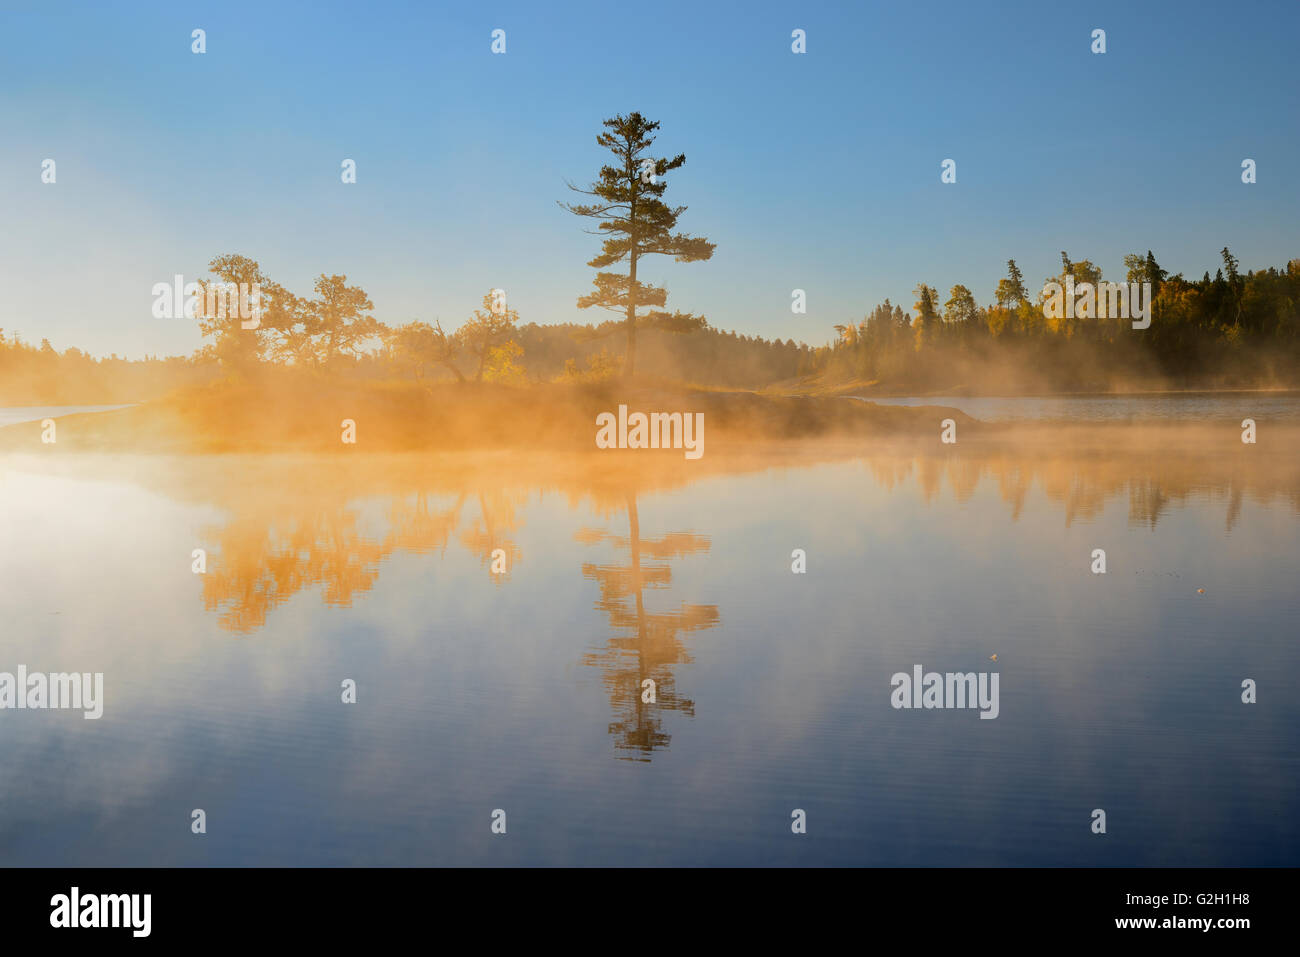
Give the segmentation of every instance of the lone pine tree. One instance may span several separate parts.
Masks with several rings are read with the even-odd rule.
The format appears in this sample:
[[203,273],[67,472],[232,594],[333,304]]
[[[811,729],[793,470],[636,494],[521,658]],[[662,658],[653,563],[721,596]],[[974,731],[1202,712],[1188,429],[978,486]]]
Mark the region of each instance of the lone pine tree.
[[[598,180],[587,190],[568,184],[571,190],[596,198],[592,204],[559,204],[577,215],[600,220],[597,234],[605,236],[601,253],[587,264],[599,270],[617,263],[627,263],[627,273],[601,271],[594,278],[594,291],[577,299],[578,308],[599,307],[624,314],[627,339],[625,374],[634,375],[637,328],[656,328],[676,332],[688,332],[706,325],[704,318],[678,312],[661,311],[666,302],[667,290],[638,281],[638,263],[646,255],[670,255],[680,262],[709,260],[716,245],[702,238],[672,232],[686,207],[670,207],[661,200],[668,183],[661,177],[685,164],[684,153],[670,160],[648,155],[659,125],[636,112],[603,121],[606,131],[597,136],[597,144],[610,150],[616,161],[601,168]],[[647,307],[653,310],[638,318],[637,307]]]

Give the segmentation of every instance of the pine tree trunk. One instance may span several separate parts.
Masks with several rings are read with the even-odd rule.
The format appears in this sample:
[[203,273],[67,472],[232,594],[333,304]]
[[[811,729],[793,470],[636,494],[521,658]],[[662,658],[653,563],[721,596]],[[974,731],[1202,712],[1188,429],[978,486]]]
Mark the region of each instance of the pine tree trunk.
[[633,191],[629,212],[629,236],[633,242],[630,257],[630,265],[627,312],[628,342],[625,369],[625,377],[630,379],[634,375],[636,350],[636,288],[637,266],[636,201],[638,188],[635,178],[637,174],[629,143],[627,165],[629,176],[633,178]]
[[635,295],[637,268],[636,254],[634,252],[631,257],[629,290],[628,291],[627,324],[628,341],[625,370],[626,377],[631,378],[634,374],[636,350],[636,308]]

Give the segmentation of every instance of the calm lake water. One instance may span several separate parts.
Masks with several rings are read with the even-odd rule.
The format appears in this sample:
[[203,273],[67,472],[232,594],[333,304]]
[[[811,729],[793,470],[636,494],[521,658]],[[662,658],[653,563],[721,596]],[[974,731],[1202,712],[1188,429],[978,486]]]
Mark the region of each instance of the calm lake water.
[[109,411],[127,407],[126,405],[100,405],[98,406],[34,406],[0,407],[0,427],[32,421],[40,421],[46,418],[55,418],[59,416],[77,413]]
[[[515,456],[369,458],[0,456],[0,670],[104,672],[104,717],[90,721],[76,711],[0,710],[0,865],[674,865],[1300,865],[1299,642],[1300,455],[1255,456],[1231,434],[1225,445],[1160,457],[1038,449],[1034,452],[799,448],[756,461],[681,463],[654,479],[603,475],[578,463]],[[892,708],[891,675],[924,670],[999,673],[1000,713]],[[1093,808],[1107,811],[1107,834],[1090,833]],[[1258,681],[1258,704],[1241,703],[1245,678]],[[207,834],[190,833],[193,808],[206,811]],[[1107,574],[1091,574],[1093,549],[1107,551]],[[792,810],[807,812],[807,834],[791,833]],[[490,833],[494,809],[507,812],[507,834]],[[792,550],[806,550],[807,573],[792,574]],[[655,704],[641,701],[643,678],[657,682]],[[341,702],[343,680],[356,681],[357,703]],[[206,574],[191,571],[197,548],[207,550]],[[507,558],[508,574],[492,574],[493,553]]]
[[1300,393],[1187,393],[1150,395],[1081,395],[1038,397],[921,397],[873,398],[869,400],[881,404],[910,406],[936,405],[956,408],[975,418],[987,421],[1019,421],[1037,419],[1057,419],[1094,422],[1108,421],[1176,419],[1182,421],[1240,420],[1246,418],[1300,421]]

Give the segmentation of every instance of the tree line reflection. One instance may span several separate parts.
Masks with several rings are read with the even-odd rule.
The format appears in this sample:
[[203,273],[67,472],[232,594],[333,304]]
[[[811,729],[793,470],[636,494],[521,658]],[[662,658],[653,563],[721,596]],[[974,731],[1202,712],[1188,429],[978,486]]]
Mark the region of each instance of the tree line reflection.
[[[455,547],[476,558],[488,583],[503,589],[526,561],[547,562],[547,555],[528,556],[520,542],[526,510],[534,497],[559,494],[574,508],[586,502],[608,518],[604,527],[580,527],[573,538],[593,554],[573,571],[592,585],[591,610],[603,623],[603,636],[587,643],[577,660],[598,672],[612,712],[607,728],[617,757],[645,762],[672,740],[665,721],[670,712],[691,718],[695,707],[684,680],[698,634],[722,624],[717,604],[685,602],[674,576],[675,567],[685,559],[708,560],[713,540],[702,530],[686,529],[647,537],[640,528],[646,495],[686,484],[703,474],[733,474],[778,466],[805,467],[818,461],[857,460],[879,487],[932,504],[947,492],[957,504],[991,492],[1005,505],[1011,521],[1019,521],[1034,488],[1058,508],[1065,526],[1095,517],[1108,507],[1127,507],[1129,525],[1154,529],[1166,512],[1198,496],[1222,505],[1226,530],[1234,529],[1246,500],[1283,503],[1300,513],[1300,464],[1282,458],[1265,464],[1211,451],[1100,453],[1086,448],[988,449],[979,452],[946,450],[929,453],[790,450],[783,461],[770,456],[744,464],[712,463],[713,472],[675,467],[660,475],[586,469],[570,461],[516,464],[508,469],[463,462],[454,467],[413,456],[340,468],[331,463],[259,459],[235,481],[204,464],[202,478],[183,461],[166,491],[218,505],[227,517],[199,531],[209,564],[198,585],[203,606],[225,630],[241,637],[274,630],[273,611],[296,595],[316,591],[327,606],[348,607],[374,587],[387,562],[396,555],[434,556],[439,562]],[[671,503],[656,497],[655,525],[662,528]],[[645,700],[644,680],[654,681],[654,702]],[[783,541],[775,554],[789,554]]]

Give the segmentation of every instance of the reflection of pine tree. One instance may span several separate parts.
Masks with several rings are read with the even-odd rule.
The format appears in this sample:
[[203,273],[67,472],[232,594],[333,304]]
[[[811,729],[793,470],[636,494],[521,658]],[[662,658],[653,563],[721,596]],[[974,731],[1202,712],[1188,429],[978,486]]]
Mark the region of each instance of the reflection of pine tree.
[[[629,550],[629,565],[600,565],[584,562],[583,575],[599,583],[600,597],[595,606],[605,614],[619,634],[609,639],[602,650],[584,656],[584,664],[601,667],[615,717],[608,727],[617,747],[627,759],[649,761],[653,750],[669,745],[670,735],[662,729],[662,712],[673,709],[693,716],[694,702],[678,695],[671,666],[691,661],[680,635],[714,626],[720,621],[716,605],[680,605],[676,611],[651,612],[646,609],[645,590],[671,586],[670,559],[709,551],[711,541],[705,536],[674,532],[654,541],[641,539],[635,497],[629,494],[627,507],[631,534],[625,538],[587,530],[577,535],[586,545],[606,540],[616,548]],[[648,677],[656,682],[656,704],[643,703],[641,682]]]

